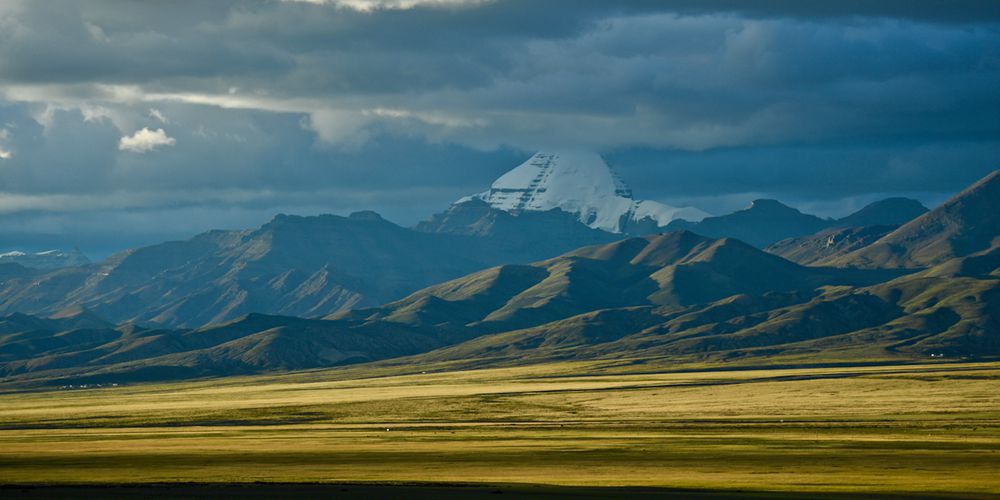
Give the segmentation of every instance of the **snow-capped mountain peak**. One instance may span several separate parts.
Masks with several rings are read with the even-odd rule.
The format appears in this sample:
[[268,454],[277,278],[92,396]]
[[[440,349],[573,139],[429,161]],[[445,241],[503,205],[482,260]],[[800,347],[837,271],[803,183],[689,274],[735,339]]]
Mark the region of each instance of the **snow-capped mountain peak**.
[[605,162],[598,154],[578,151],[561,151],[557,152],[538,152],[526,161],[494,181],[489,190],[457,201],[460,203],[474,197],[481,199],[495,208],[506,211],[544,211],[556,208],[578,215],[580,221],[591,227],[617,233],[626,232],[631,223],[649,220],[656,226],[664,226],[676,217],[695,222],[709,215],[692,207],[676,208],[653,201],[634,200],[631,190]]

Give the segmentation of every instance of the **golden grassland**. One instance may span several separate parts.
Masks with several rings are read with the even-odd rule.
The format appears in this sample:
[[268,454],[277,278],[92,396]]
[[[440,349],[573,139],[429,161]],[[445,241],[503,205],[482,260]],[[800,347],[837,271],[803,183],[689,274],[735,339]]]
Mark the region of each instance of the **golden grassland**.
[[373,482],[522,483],[589,486],[649,486],[679,488],[813,492],[1000,494],[1000,363],[974,363],[685,372],[592,374],[599,369],[587,363],[554,363],[526,367],[349,379],[337,370],[180,383],[0,395],[0,484],[200,482]]

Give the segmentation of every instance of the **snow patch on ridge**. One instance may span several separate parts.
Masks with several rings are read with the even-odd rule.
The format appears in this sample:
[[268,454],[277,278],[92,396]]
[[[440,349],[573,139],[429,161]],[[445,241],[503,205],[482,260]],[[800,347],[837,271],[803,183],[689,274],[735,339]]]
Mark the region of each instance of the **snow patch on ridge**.
[[683,219],[692,222],[697,222],[711,215],[694,207],[675,207],[650,200],[635,200],[631,220],[638,221],[647,218],[651,219],[660,227],[665,226],[675,219]]
[[16,263],[28,268],[43,269],[49,270],[58,268],[84,265],[90,263],[89,259],[77,249],[71,251],[51,250],[34,253],[29,253],[18,250],[0,253],[0,264],[9,263]]
[[618,233],[626,231],[628,223],[650,218],[658,226],[663,226],[680,217],[690,221],[699,221],[709,214],[692,207],[679,208],[648,200],[634,200],[631,190],[597,154],[575,151],[565,151],[555,153],[539,152],[495,181],[488,191],[460,199],[457,204],[477,197],[495,208],[506,211],[545,211],[557,208],[578,215],[580,221],[593,228]]

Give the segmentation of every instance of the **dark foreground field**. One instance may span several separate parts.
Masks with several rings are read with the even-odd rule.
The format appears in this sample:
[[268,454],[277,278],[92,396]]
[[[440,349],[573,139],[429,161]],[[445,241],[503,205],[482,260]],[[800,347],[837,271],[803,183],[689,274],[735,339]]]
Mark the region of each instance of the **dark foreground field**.
[[6,498],[65,499],[88,498],[118,499],[163,498],[223,498],[244,499],[307,498],[369,499],[376,498],[437,499],[446,498],[480,499],[591,498],[667,498],[683,500],[742,499],[817,500],[909,500],[955,498],[977,498],[977,495],[894,495],[847,493],[803,493],[691,489],[559,486],[544,485],[382,484],[303,484],[299,483],[197,484],[159,483],[155,484],[101,486],[18,486],[0,487],[0,496]]
[[[788,498],[900,496],[982,497],[1000,494],[1000,363],[986,363],[592,375],[594,367],[576,362],[529,367],[344,380],[335,371],[172,384],[0,395],[0,482],[0,497],[121,497],[220,495],[246,497],[298,496],[439,498],[446,493],[462,496],[620,496],[625,493],[692,498],[782,494]],[[173,483],[150,490],[150,483]]]

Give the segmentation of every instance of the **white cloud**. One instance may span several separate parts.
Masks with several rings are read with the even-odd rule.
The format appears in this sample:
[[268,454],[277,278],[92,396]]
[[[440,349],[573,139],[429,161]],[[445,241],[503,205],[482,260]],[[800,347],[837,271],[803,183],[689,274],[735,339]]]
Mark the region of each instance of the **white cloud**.
[[[50,213],[78,213],[108,210],[134,210],[155,209],[170,205],[177,206],[219,206],[232,209],[237,206],[291,207],[298,206],[315,206],[315,210],[308,210],[302,213],[314,213],[323,209],[357,210],[372,206],[373,193],[351,187],[332,187],[299,191],[283,191],[266,188],[227,188],[223,189],[190,187],[182,190],[117,190],[104,193],[62,193],[32,194],[18,193],[0,190],[0,215],[31,211]],[[440,199],[442,195],[440,189],[405,186],[385,189],[386,198],[398,200],[410,197]],[[273,211],[267,210],[265,216],[273,215]],[[0,232],[5,221],[0,220]]]
[[461,116],[443,113],[420,112],[416,112],[404,109],[388,108],[382,108],[380,107],[369,110],[363,110],[361,114],[368,115],[373,115],[382,118],[395,119],[399,120],[406,119],[411,119],[418,120],[427,124],[440,126],[448,128],[475,127],[485,127],[489,125],[489,121],[482,118],[466,118]]
[[138,153],[145,153],[163,146],[173,146],[177,141],[173,138],[168,136],[162,128],[151,130],[145,127],[130,136],[123,136],[120,140],[118,149]]
[[84,24],[87,30],[90,35],[95,41],[107,43],[111,40],[106,34],[104,30],[99,26],[92,23],[86,22]]
[[[10,150],[0,147],[0,160],[6,160],[12,158],[13,154]],[[9,139],[10,135],[8,128],[0,128],[0,141],[5,141]]]
[[38,102],[45,103],[44,107],[40,108],[33,114],[32,118],[38,123],[47,129],[52,125],[53,119],[57,112],[64,111],[79,111],[86,122],[98,123],[105,119],[109,120],[121,130],[122,124],[127,121],[124,113],[117,112],[108,107],[84,102],[71,102],[67,99],[63,100],[56,99],[49,101],[44,100],[38,101],[29,100],[23,102]]
[[153,108],[149,108],[149,116],[156,119],[160,122],[165,124],[170,122],[168,120],[159,109]]
[[357,147],[364,143],[370,138],[366,128],[372,121],[371,117],[362,112],[326,108],[317,110],[309,114],[307,119],[303,121],[303,127],[316,133],[320,140],[329,144],[351,147]]

